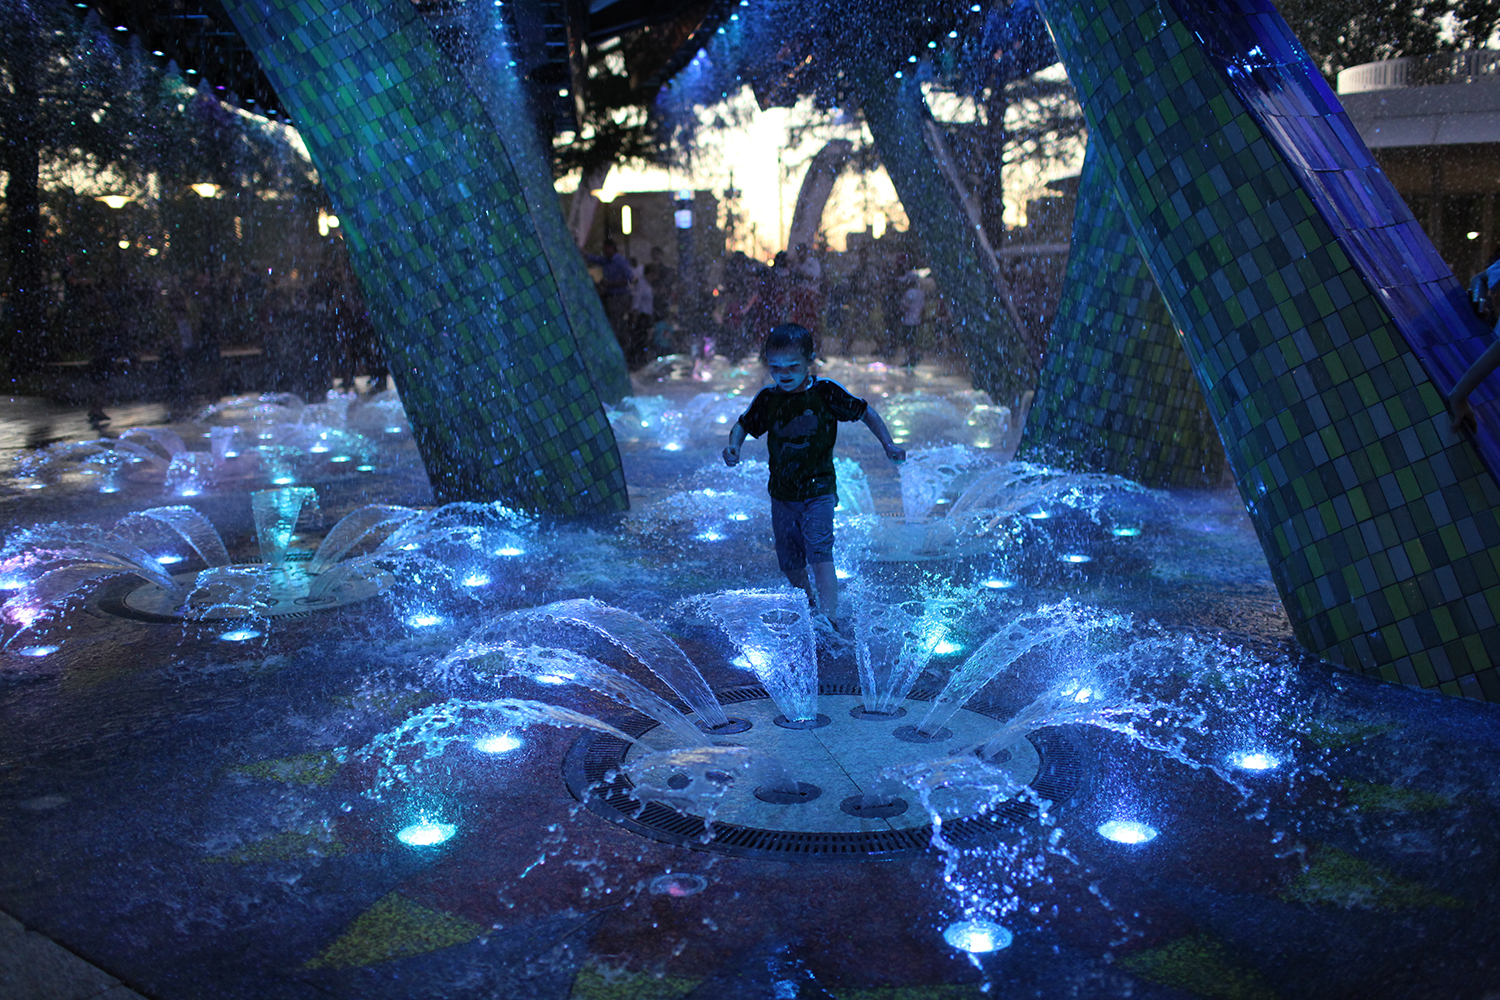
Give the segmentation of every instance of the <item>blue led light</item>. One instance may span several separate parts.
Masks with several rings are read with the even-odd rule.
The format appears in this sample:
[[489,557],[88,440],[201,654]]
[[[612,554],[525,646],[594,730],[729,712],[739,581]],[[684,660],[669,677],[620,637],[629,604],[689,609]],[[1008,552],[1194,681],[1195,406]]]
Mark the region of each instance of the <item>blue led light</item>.
[[1096,831],[1100,836],[1117,843],[1128,845],[1137,845],[1146,843],[1154,839],[1159,834],[1155,828],[1141,822],[1119,820],[1102,823]]
[[1013,935],[1011,931],[991,921],[977,919],[953,923],[942,932],[946,942],[955,948],[973,954],[990,953],[1007,947],[1013,942]]
[[456,832],[456,825],[425,820],[407,826],[397,833],[397,839],[408,846],[417,847],[434,846],[445,842],[453,837]]

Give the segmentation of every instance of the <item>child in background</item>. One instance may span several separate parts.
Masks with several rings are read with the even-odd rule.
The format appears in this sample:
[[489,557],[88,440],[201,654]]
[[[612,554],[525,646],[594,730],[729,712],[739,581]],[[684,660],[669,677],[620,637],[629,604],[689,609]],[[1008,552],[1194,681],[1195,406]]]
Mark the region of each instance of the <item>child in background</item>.
[[[797,324],[784,324],[771,329],[762,351],[773,384],[761,390],[732,428],[722,456],[727,466],[738,465],[744,437],[768,435],[770,473],[768,487],[772,503],[772,523],[779,565],[791,585],[807,593],[815,627],[826,633],[836,632],[838,602],[837,579],[833,558],[833,513],[838,501],[833,454],[838,422],[862,421],[881,443],[889,460],[904,461],[906,452],[894,443],[884,422],[865,400],[853,396],[837,383],[814,375],[816,353],[812,332]],[[807,577],[810,564],[813,582]]]

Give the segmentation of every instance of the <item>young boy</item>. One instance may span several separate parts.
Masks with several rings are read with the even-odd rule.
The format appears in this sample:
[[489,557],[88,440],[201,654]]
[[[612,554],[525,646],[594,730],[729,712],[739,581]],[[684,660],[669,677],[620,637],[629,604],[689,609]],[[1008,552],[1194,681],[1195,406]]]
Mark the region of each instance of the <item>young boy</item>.
[[[813,370],[816,355],[812,332],[797,324],[784,324],[771,329],[762,352],[774,384],[761,390],[730,431],[723,457],[727,466],[737,465],[743,439],[768,434],[770,473],[768,487],[772,502],[772,522],[779,565],[791,585],[807,593],[810,605],[818,610],[812,621],[820,630],[833,631],[837,613],[837,579],[833,558],[833,514],[837,501],[833,450],[839,421],[862,421],[878,439],[891,461],[904,461],[906,452],[894,443],[884,422],[865,400],[854,397],[834,381],[817,378]],[[816,590],[810,585],[806,568],[810,563]]]

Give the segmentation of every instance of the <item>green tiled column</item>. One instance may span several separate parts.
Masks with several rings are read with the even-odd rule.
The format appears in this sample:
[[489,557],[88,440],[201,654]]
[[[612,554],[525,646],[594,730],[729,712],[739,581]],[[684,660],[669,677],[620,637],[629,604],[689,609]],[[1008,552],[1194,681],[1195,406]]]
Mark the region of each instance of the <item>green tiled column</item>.
[[1138,242],[1177,323],[1298,638],[1313,652],[1377,677],[1500,702],[1500,631],[1495,624],[1500,605],[1500,490],[1475,447],[1451,434],[1441,392],[1425,366],[1444,351],[1412,338],[1445,336],[1467,345],[1471,332],[1452,306],[1452,275],[1422,283],[1435,255],[1390,187],[1280,18],[1267,8],[1246,12],[1251,0],[1171,3],[1148,0],[1043,0],[1047,20]]
[[1210,486],[1223,480],[1225,456],[1198,384],[1163,301],[1139,251],[1095,148],[1089,147],[1081,177],[1065,284],[1018,457],[1090,471],[1122,475],[1152,486]]
[[436,495],[441,500],[500,500],[518,507],[570,515],[622,510],[627,501],[619,454],[570,324],[509,152],[456,69],[446,67],[410,0],[226,0],[225,7],[266,71],[305,140],[344,228],[373,318],[383,338]]
[[1034,385],[1039,353],[1026,344],[1023,332],[1011,318],[996,282],[985,279],[987,269],[976,233],[940,171],[923,135],[922,98],[914,79],[896,77],[883,69],[886,59],[855,60],[849,71],[854,78],[862,111],[880,155],[943,294],[950,299],[970,367],[974,386],[987,392],[999,402],[1010,402]]

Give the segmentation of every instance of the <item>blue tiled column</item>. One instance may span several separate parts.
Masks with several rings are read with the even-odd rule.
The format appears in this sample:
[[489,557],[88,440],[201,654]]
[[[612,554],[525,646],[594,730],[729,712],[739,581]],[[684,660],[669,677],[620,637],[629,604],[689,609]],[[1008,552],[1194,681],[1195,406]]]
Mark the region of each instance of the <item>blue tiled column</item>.
[[512,505],[570,515],[620,510],[628,506],[619,454],[581,353],[510,154],[459,73],[449,73],[409,0],[226,0],[225,7],[267,73],[302,134],[343,225],[373,319],[381,332],[434,489],[439,499],[501,500]]
[[1090,146],[1081,175],[1065,283],[1018,457],[1084,470],[1122,475],[1152,486],[1210,486],[1222,481],[1225,456],[1198,384],[1163,301],[1139,251],[1097,150]]
[[1329,659],[1392,681],[1500,702],[1500,516],[1500,492],[1480,450],[1499,468],[1492,428],[1482,427],[1478,448],[1450,433],[1442,395],[1488,339],[1463,306],[1462,289],[1441,262],[1282,20],[1267,3],[1122,0],[1044,0],[1047,20],[1133,230],[1178,326],[1297,635],[1308,648]]

